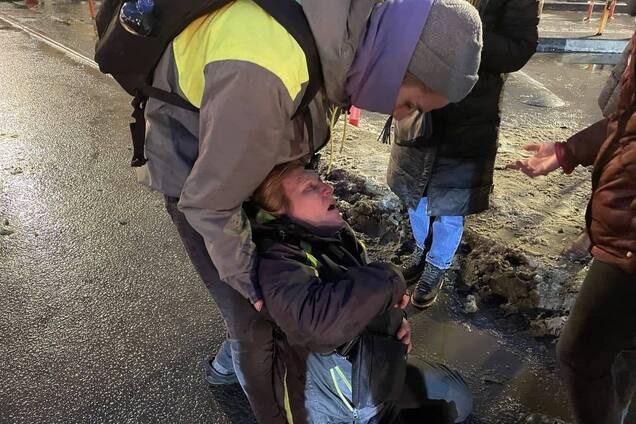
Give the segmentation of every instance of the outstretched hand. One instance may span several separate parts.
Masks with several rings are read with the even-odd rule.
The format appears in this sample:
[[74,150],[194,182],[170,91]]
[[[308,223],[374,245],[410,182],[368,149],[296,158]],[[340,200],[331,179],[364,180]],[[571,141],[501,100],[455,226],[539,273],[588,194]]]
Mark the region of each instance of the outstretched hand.
[[518,170],[533,178],[539,176],[546,175],[560,167],[555,150],[555,143],[551,142],[552,143],[530,144],[523,146],[523,149],[530,152],[534,152],[534,156],[521,160],[516,160],[515,162],[507,164],[504,168]]

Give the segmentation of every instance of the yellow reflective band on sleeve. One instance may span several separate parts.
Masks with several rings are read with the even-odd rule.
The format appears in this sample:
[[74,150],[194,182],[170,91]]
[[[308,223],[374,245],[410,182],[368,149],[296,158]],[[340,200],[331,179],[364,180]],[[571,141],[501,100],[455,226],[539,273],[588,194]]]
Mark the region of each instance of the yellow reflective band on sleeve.
[[189,101],[198,108],[201,104],[205,85],[204,70],[209,63],[230,60],[249,62],[265,68],[279,78],[287,90],[293,102],[309,78],[305,53],[292,36],[273,18],[251,0],[237,0],[224,7],[197,19],[188,25],[173,41],[172,45],[178,73],[179,86]]
[[[336,377],[335,370],[339,371],[340,375],[343,375],[338,366],[330,369],[330,373],[333,381],[334,386],[341,400],[350,411],[353,411],[353,407],[351,405],[349,401],[344,395],[341,390]],[[345,378],[344,380],[345,384],[349,384],[347,380]],[[347,386],[348,388],[351,386]]]
[[283,382],[284,384],[284,407],[288,424],[293,424],[293,415],[291,409],[287,384],[287,370],[286,368]]

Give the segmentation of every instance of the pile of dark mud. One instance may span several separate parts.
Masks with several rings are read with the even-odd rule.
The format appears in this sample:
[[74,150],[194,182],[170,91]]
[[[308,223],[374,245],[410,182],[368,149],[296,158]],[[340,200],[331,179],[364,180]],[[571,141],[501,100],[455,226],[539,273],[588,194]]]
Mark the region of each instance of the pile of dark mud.
[[[455,264],[445,278],[451,279],[461,295],[465,314],[477,314],[483,305],[497,305],[506,314],[518,314],[523,316],[533,335],[537,337],[556,337],[560,334],[581,282],[584,269],[572,278],[572,267],[557,268],[543,263],[540,257],[535,257],[510,247],[504,246],[467,228],[455,259]],[[371,260],[390,261],[400,266],[412,252],[414,245],[406,212],[398,198],[386,188],[350,169],[339,167],[329,170],[327,164],[321,163],[318,170],[328,182],[333,185],[338,204],[343,216],[365,243]]]

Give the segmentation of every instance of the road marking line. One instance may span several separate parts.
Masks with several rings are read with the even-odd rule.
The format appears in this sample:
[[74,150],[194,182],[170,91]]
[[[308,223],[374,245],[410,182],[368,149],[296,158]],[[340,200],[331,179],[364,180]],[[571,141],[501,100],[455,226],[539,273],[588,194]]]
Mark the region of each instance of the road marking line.
[[95,61],[68,47],[54,40],[40,32],[19,23],[15,20],[5,14],[0,13],[0,20],[5,22],[10,25],[25,32],[31,36],[48,45],[66,54],[72,58],[82,63],[95,69],[99,70],[99,67]]
[[[538,92],[543,92],[549,100],[550,104],[543,107],[548,107],[552,108],[565,106],[567,103],[554,93],[542,83],[537,80],[533,78],[525,72],[521,70],[508,74],[513,78],[516,78],[518,81],[530,86]],[[539,104],[535,104],[531,101],[520,101],[523,103],[528,104],[532,106],[540,106]]]

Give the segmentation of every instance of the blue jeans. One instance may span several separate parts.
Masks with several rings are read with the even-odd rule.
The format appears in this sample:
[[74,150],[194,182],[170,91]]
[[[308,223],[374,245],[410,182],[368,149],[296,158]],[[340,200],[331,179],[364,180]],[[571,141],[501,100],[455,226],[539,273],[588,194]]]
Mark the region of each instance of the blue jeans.
[[245,380],[244,374],[241,371],[240,364],[233,358],[238,358],[238,352],[236,348],[232,349],[233,345],[237,345],[227,338],[222,344],[220,348],[216,353],[214,360],[214,367],[219,371],[226,374],[235,373],[239,381],[243,384]]
[[[462,237],[464,226],[464,216],[439,216],[434,218],[432,225],[432,242],[431,247],[426,256],[426,261],[438,268],[443,269],[448,269],[451,265],[456,252]],[[429,233],[431,224],[431,220],[427,212],[427,197],[422,197],[416,209],[409,208],[408,212],[413,233],[417,246],[424,249],[426,239]]]

